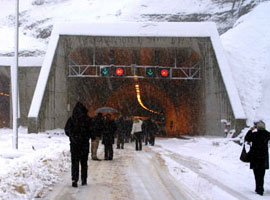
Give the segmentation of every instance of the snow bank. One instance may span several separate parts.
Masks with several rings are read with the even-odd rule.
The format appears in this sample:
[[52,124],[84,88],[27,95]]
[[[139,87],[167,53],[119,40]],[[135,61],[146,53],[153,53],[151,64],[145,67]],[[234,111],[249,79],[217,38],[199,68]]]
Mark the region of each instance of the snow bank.
[[[269,24],[270,12],[270,2],[263,2],[251,12],[240,18],[236,23],[233,29],[230,30],[221,36],[222,41],[224,48],[227,52],[227,56],[240,97],[244,109],[248,118],[247,124],[251,125],[253,120],[257,118],[265,118],[266,116],[270,116],[270,109],[263,109],[268,107],[263,107],[257,115],[256,113],[262,102],[267,101],[270,94],[267,89],[269,86],[269,80],[265,80],[265,77],[269,69],[270,57],[269,58],[270,50],[270,28]],[[263,95],[265,92],[269,94],[262,99]],[[267,125],[270,126],[270,121],[268,118]]]
[[62,130],[55,130],[47,133],[33,134],[26,134],[19,130],[19,150],[15,150],[11,149],[12,145],[12,130],[8,129],[0,129],[0,184],[0,199],[10,200],[19,199],[30,199],[42,197],[45,189],[49,189],[52,184],[61,180],[60,176],[62,172],[70,168],[70,163],[69,144],[68,137],[64,136]]

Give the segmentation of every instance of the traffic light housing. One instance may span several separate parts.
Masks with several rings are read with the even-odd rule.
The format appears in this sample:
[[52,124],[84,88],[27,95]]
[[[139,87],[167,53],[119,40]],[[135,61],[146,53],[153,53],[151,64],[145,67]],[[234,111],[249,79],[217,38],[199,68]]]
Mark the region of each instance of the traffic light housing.
[[111,67],[102,67],[101,66],[100,71],[101,76],[110,76],[111,74]]
[[170,78],[170,68],[159,68],[159,76],[162,78]]
[[125,75],[125,71],[124,67],[113,67],[114,71],[113,75],[117,77],[121,77]]
[[145,75],[148,77],[155,77],[156,73],[156,69],[153,67],[147,67],[145,70]]

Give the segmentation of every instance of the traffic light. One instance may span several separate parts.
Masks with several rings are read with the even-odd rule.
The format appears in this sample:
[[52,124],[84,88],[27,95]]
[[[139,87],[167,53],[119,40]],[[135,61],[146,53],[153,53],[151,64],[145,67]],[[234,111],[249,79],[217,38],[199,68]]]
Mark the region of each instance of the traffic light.
[[159,76],[163,78],[169,78],[170,76],[170,68],[159,68]]
[[124,67],[114,67],[114,76],[119,77],[121,77],[125,75],[125,72]]
[[147,69],[146,67],[145,74],[147,77],[155,77],[156,72],[155,68],[151,67],[148,67]]
[[101,67],[100,70],[101,76],[110,76],[111,72],[110,74],[110,67]]

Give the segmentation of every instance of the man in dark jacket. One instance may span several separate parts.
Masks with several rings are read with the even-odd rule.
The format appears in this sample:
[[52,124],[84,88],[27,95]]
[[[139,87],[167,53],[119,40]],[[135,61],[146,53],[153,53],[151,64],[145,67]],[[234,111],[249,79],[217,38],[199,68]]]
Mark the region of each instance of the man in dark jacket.
[[[158,131],[158,127],[154,120],[152,118],[148,118],[150,119],[145,120],[145,128],[144,128],[146,133],[145,133],[147,136],[147,140],[149,140],[150,145],[154,146],[155,142],[155,136]],[[149,141],[145,141],[146,146],[148,142]]]
[[98,113],[96,117],[93,120],[92,127],[93,125],[93,133],[95,137],[95,140],[92,140],[91,143],[91,154],[92,160],[95,160],[100,161],[100,160],[97,156],[97,152],[99,144],[99,142],[103,133],[104,129],[104,122],[103,118],[102,113]]
[[81,164],[81,177],[82,185],[86,185],[87,183],[87,170],[88,166],[87,165],[89,150],[89,139],[95,139],[92,135],[90,127],[91,127],[91,118],[87,115],[88,111],[87,109],[82,103],[78,102],[75,106],[73,110],[72,116],[69,118],[65,126],[65,132],[67,136],[68,136],[70,141],[71,161],[71,167],[72,185],[73,187],[77,187],[77,183],[79,179],[79,164]]
[[[245,137],[245,141],[249,142],[253,142],[250,151],[251,151],[251,155],[250,168],[253,169],[256,184],[256,188],[255,190],[259,195],[263,195],[264,189],[263,184],[264,186],[264,182],[265,170],[270,168],[269,167],[269,162],[268,147],[268,143],[270,139],[270,134],[269,132],[265,130],[265,126],[264,122],[260,121],[261,122],[256,123],[256,127],[253,127],[249,130]],[[253,132],[253,131],[257,127],[257,131]]]
[[127,130],[126,124],[123,117],[121,116],[117,122],[117,149],[124,149],[125,138]]
[[130,117],[126,117],[126,119],[124,121],[126,129],[126,137],[125,142],[129,143],[131,139],[131,133],[133,122],[131,118]]
[[104,159],[107,160],[112,160],[113,158],[113,152],[114,136],[115,132],[117,129],[116,123],[111,119],[111,115],[110,114],[106,114],[108,115],[105,115],[104,129],[102,141],[102,144],[104,144]]

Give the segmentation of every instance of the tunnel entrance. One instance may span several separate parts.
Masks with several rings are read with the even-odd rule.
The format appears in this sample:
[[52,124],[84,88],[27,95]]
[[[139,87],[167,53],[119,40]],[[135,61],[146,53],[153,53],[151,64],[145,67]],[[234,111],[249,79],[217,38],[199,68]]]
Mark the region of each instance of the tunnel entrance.
[[[196,67],[196,76],[187,78],[189,70],[200,64],[201,57],[191,48],[122,48],[105,47],[103,48],[89,48],[77,49],[70,54],[70,65],[68,84],[68,97],[72,108],[79,98],[87,107],[91,116],[95,116],[95,110],[100,107],[113,107],[119,111],[117,115],[141,117],[143,119],[151,117],[158,123],[160,130],[160,135],[167,136],[173,136],[185,134],[194,135],[200,134],[200,128],[199,124],[201,110],[199,94],[201,90],[199,66]],[[110,75],[102,73],[105,65],[107,70],[115,70],[120,66],[123,70],[123,74],[114,74],[118,71],[112,71]],[[159,69],[169,69],[168,76],[163,77]],[[151,69],[155,75],[148,76],[147,69]]]
[[9,67],[0,67],[0,128],[8,128],[10,125],[10,76]]
[[[223,53],[222,48],[216,28],[213,23],[139,23],[109,24],[98,23],[84,26],[68,25],[56,29],[52,35],[50,44],[42,66],[36,88],[30,108],[27,121],[29,130],[34,132],[57,128],[63,128],[77,100],[82,99],[89,109],[92,116],[95,109],[104,106],[109,106],[119,110],[122,115],[147,117],[151,116],[162,123],[167,135],[178,135],[182,134],[197,135],[224,135],[224,129],[221,119],[227,119],[236,130],[240,130],[245,125],[245,117],[237,91],[233,83],[232,75]],[[140,97],[138,101],[138,97],[136,87],[140,88]]]

